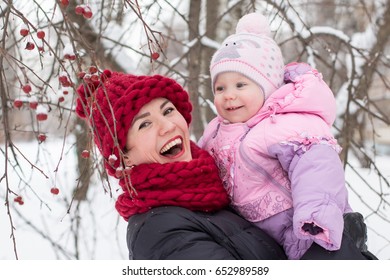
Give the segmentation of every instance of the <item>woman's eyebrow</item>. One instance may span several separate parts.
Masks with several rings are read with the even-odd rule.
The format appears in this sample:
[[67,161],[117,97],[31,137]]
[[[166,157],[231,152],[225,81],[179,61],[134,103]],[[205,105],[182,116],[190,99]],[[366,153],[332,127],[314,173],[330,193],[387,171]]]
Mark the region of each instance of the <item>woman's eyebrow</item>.
[[[132,122],[133,125],[137,120],[150,116],[150,113],[148,112],[145,113],[135,117]],[[166,104],[171,102],[169,101],[171,100],[167,100],[165,101],[160,105],[160,109],[163,109]]]
[[168,100],[164,101],[160,106],[160,109],[162,109],[166,104],[170,102],[170,100]]
[[149,114],[151,113],[147,112],[145,113],[135,117],[134,118],[132,122],[132,126],[137,120],[144,118],[151,115]]

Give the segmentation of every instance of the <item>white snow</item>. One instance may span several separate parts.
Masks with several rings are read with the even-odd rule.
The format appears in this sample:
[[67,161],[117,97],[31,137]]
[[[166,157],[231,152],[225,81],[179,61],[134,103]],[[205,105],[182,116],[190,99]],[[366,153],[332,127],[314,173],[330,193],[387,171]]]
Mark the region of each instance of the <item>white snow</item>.
[[[78,208],[76,200],[69,206],[74,188],[77,184],[76,165],[74,150],[68,142],[63,144],[61,139],[49,138],[39,146],[35,143],[16,143],[17,147],[26,158],[31,159],[29,163],[19,155],[18,160],[21,168],[15,173],[11,165],[14,161],[7,166],[8,182],[11,191],[23,196],[24,206],[13,202],[14,195],[8,192],[18,258],[24,260],[75,259],[77,253],[79,259],[120,259],[124,260],[128,259],[128,252],[126,242],[126,223],[117,213],[114,207],[114,203],[120,189],[114,180],[110,181],[112,194],[105,193],[109,186],[100,179],[95,177],[94,184],[90,186],[87,201],[81,203]],[[360,212],[365,216],[368,229],[368,248],[381,259],[390,259],[390,225],[388,221],[390,217],[390,206],[382,204],[378,193],[388,197],[390,193],[389,187],[382,185],[374,173],[362,168],[357,168],[357,174],[347,169],[347,180],[350,185],[350,201],[353,209]],[[10,217],[7,213],[7,208],[3,203],[0,212],[0,259],[16,259],[11,235]],[[385,175],[389,180],[390,174],[390,157],[378,157],[376,164],[385,168]],[[5,201],[6,179],[0,182],[0,198]],[[1,176],[5,167],[4,153],[0,153],[0,164]],[[57,196],[49,193],[52,186],[58,187],[61,191]],[[80,229],[75,229],[75,218],[80,222]],[[79,247],[75,249],[75,234],[79,240]],[[364,184],[359,175],[369,182],[369,187]],[[62,247],[53,247],[57,243]],[[17,176],[23,177],[21,181]],[[4,151],[4,145],[0,148]]]

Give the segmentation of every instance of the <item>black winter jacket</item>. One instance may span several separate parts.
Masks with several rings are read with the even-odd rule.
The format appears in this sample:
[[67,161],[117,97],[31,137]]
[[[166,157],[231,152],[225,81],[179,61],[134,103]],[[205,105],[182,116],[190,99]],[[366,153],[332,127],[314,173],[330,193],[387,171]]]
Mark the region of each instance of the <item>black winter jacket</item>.
[[184,208],[171,206],[155,208],[145,213],[132,216],[128,221],[127,240],[130,259],[139,260],[163,259],[190,260],[202,260],[243,259],[250,260],[261,259],[265,260],[278,259],[286,259],[284,252],[280,246],[270,237],[258,228],[233,212],[225,209],[215,213],[208,213],[194,212]]

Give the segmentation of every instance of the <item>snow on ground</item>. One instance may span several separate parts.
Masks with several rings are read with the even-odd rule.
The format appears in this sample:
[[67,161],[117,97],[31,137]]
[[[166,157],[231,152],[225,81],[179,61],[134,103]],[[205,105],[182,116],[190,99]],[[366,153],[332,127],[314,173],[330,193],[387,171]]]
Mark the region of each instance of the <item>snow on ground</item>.
[[[377,175],[372,171],[361,168],[357,168],[355,173],[350,167],[346,171],[346,181],[350,184],[349,191],[351,205],[354,210],[363,214],[367,225],[368,237],[368,249],[381,259],[390,259],[390,206],[383,203],[380,198],[379,193],[390,203],[390,189],[379,180]],[[376,164],[381,167],[381,169],[388,182],[390,179],[390,158],[386,156],[384,157],[377,157]],[[369,187],[362,182],[361,178],[364,178],[369,183]]]
[[[23,196],[24,204],[20,205],[13,202],[14,195],[10,195],[12,217],[15,230],[16,245],[19,259],[41,260],[58,259],[76,259],[77,253],[79,259],[128,259],[126,240],[126,222],[117,213],[114,207],[115,197],[114,189],[112,196],[104,192],[101,181],[91,186],[88,192],[88,199],[77,207],[76,201],[68,210],[72,196],[72,192],[77,184],[75,170],[75,156],[69,145],[65,146],[61,162],[62,142],[58,141],[50,142],[48,138],[38,149],[38,145],[33,143],[18,145],[27,158],[33,161],[36,166],[42,169],[49,178],[48,179],[35,169],[31,176],[31,167],[23,158],[18,157],[26,181],[30,182],[33,190],[20,183],[18,177],[12,172],[12,168],[8,165],[9,183],[11,190]],[[0,211],[0,259],[15,259],[14,250],[11,235],[10,219],[3,202]],[[4,179],[0,184],[0,199],[5,202],[5,192],[6,184]],[[49,192],[54,185],[60,189],[60,193],[56,196]],[[4,157],[0,154],[0,169],[2,175],[4,168]],[[80,239],[79,248],[75,247],[75,234]],[[79,229],[75,228],[75,218],[79,221],[80,225]],[[61,244],[61,249],[52,246],[55,242]],[[39,161],[34,160],[39,153]],[[35,231],[31,226],[38,227]],[[58,167],[58,173],[53,172]]]
[[[25,203],[21,206],[13,202],[14,196],[10,194],[12,220],[15,230],[16,247],[19,259],[26,260],[81,259],[129,259],[126,244],[126,223],[117,213],[114,207],[116,192],[114,184],[112,188],[112,196],[104,192],[101,181],[97,179],[94,185],[89,188],[88,199],[77,208],[75,201],[68,211],[72,191],[76,185],[75,158],[70,144],[65,143],[64,150],[62,141],[48,140],[38,147],[38,143],[18,144],[22,152],[33,164],[42,169],[49,178],[45,178],[39,171],[33,169],[20,155],[18,159],[24,174],[24,180],[31,183],[33,190],[29,188],[15,176],[12,168],[8,164],[9,185],[12,190],[22,195]],[[383,188],[383,192],[389,195],[390,191],[386,186],[381,186],[375,174],[364,169],[358,169],[358,174],[370,182],[373,191],[363,184],[357,175],[348,169],[346,175],[347,181],[351,184],[350,201],[353,209],[360,212],[365,216],[368,229],[368,241],[369,249],[381,259],[390,259],[390,223],[383,219],[390,219],[390,210],[388,205],[383,206],[374,191]],[[15,255],[11,236],[10,217],[7,213],[6,207],[3,202],[0,211],[0,259],[9,260],[15,259]],[[390,157],[377,158],[376,164],[387,167],[385,176],[390,180]],[[5,197],[6,182],[4,178],[0,184],[0,198],[4,203]],[[5,166],[4,155],[0,153],[0,171],[2,176]],[[50,193],[50,188],[54,185],[59,188],[61,192],[57,196]],[[75,248],[75,234],[79,239],[79,247]],[[81,225],[79,229],[74,228],[76,218]],[[370,201],[370,207],[366,206],[362,201]],[[373,210],[377,211],[383,218],[373,214]],[[53,247],[56,243],[61,244],[61,248]],[[58,165],[58,173],[54,172]],[[35,231],[31,226],[38,227]]]

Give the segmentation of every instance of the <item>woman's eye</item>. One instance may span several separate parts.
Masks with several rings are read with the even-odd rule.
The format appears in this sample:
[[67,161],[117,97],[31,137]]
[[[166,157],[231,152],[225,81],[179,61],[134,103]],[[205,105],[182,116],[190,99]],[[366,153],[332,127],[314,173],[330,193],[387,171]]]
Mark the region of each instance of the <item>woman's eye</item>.
[[164,110],[164,115],[166,115],[174,111],[175,109],[173,107],[169,107]]
[[139,130],[147,127],[151,124],[151,122],[145,121],[146,122],[142,122],[139,126]]

